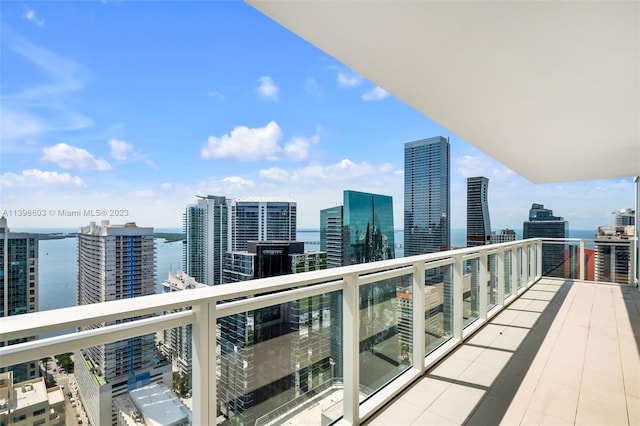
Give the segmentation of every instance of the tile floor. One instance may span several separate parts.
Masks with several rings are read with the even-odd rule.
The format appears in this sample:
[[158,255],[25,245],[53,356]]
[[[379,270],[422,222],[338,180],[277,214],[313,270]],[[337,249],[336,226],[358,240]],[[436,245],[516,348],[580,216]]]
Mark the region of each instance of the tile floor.
[[599,283],[589,283],[543,279],[493,319],[460,347],[366,423],[373,426],[408,425],[640,425],[640,293],[637,288]]

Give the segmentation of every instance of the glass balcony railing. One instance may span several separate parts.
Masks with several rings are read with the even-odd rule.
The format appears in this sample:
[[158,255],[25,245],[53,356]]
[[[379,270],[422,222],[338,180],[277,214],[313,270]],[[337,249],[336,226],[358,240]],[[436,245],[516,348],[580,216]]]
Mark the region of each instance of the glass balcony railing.
[[[82,327],[82,331],[0,347],[0,368],[51,356],[191,325],[193,424],[280,424],[285,422],[324,425],[336,421],[346,424],[359,424],[405,388],[544,275],[567,279],[585,279],[591,263],[580,240],[530,240],[470,248],[251,281],[237,285],[224,285],[103,303],[99,307],[88,305],[0,318],[0,342]],[[625,274],[620,257],[609,253],[606,258],[618,277]],[[99,375],[93,365],[86,370]]]

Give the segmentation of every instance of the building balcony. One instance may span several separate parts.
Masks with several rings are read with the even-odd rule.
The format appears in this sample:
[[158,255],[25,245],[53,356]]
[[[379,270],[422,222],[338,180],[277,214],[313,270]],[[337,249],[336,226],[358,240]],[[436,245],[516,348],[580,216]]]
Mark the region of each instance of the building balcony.
[[[103,303],[28,314],[0,319],[0,341],[132,318],[147,318],[37,340],[0,348],[0,367],[191,324],[193,357],[193,424],[239,423],[254,424],[533,424],[638,424],[640,420],[640,292],[631,284],[588,281],[591,258],[585,241],[532,239],[351,266]],[[633,261],[625,265],[633,270]]]

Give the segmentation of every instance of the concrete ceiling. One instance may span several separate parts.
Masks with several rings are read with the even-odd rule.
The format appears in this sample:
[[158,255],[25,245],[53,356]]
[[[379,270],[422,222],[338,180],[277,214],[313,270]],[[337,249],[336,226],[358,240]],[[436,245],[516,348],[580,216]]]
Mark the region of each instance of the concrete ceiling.
[[337,1],[247,0],[249,4],[468,142],[534,183],[548,183],[634,176],[640,175],[640,1]]

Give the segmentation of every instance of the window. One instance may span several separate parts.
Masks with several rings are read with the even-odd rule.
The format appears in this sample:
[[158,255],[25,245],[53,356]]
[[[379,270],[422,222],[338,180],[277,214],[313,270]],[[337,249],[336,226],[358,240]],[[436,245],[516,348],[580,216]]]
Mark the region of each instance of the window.
[[33,416],[38,416],[44,414],[46,410],[43,408],[44,409],[37,410],[33,412]]

